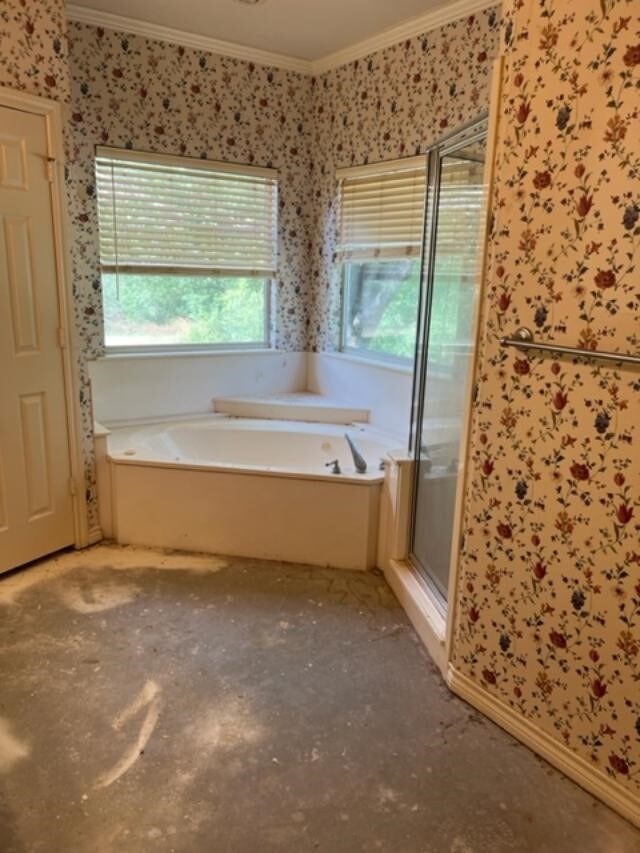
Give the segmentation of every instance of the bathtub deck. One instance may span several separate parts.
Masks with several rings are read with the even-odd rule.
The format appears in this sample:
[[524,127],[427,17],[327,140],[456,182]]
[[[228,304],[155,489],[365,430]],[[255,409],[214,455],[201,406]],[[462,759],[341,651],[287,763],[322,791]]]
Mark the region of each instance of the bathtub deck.
[[368,423],[370,418],[370,409],[352,406],[343,401],[335,400],[322,395],[309,392],[292,392],[262,396],[226,397],[216,398],[213,402],[213,412],[248,418],[269,419],[337,424]]
[[279,853],[383,851],[387,853],[608,853],[640,850],[640,833],[452,695],[444,687],[392,594],[379,574],[346,572],[103,546],[81,553],[72,553],[0,579],[0,670],[3,674],[0,713],[0,847],[3,853],[29,853],[36,850],[72,853]]

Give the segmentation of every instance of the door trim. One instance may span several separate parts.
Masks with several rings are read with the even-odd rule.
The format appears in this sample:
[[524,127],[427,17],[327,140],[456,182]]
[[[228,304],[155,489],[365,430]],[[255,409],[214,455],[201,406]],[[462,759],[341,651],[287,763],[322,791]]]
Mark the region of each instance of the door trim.
[[465,460],[460,470],[456,487],[449,561],[449,577],[445,594],[414,551],[414,538],[417,516],[417,503],[420,477],[421,429],[425,413],[429,349],[430,345],[429,332],[432,310],[441,188],[442,159],[477,140],[485,140],[485,158],[483,172],[485,185],[490,187],[490,174],[489,159],[492,155],[490,135],[490,117],[485,112],[478,117],[458,127],[437,141],[428,151],[428,181],[424,225],[423,254],[412,402],[410,449],[414,463],[411,503],[408,561],[419,575],[427,597],[442,619],[450,624],[451,605],[455,591],[454,564],[457,559],[461,532],[461,507],[464,494],[469,435],[469,417],[479,341],[479,312],[484,290],[484,273],[489,217],[488,213],[489,191],[485,205],[485,215],[481,224],[481,247],[478,251],[480,280],[472,322],[473,350],[465,384],[464,404],[461,413],[460,451]]
[[[414,608],[406,610],[411,615],[420,610],[420,626],[417,630],[428,650],[437,647],[438,653],[434,659],[445,675],[444,668],[452,663],[454,632],[457,615],[457,593],[466,497],[470,474],[471,438],[473,415],[473,394],[482,341],[483,299],[486,293],[488,274],[487,268],[493,199],[492,188],[496,162],[500,99],[503,74],[503,56],[497,56],[493,63],[489,111],[486,117],[486,139],[485,182],[488,188],[484,227],[483,255],[481,261],[481,282],[474,320],[475,332],[473,359],[469,369],[461,432],[462,464],[454,511],[452,543],[446,611],[443,616],[445,623],[443,638],[441,620],[428,618],[428,614],[435,612],[441,615],[441,602],[434,590],[425,583],[421,583],[421,595],[412,597]],[[416,345],[415,366],[411,410],[411,428],[409,452],[414,456],[416,451],[416,427],[422,415],[416,403],[418,383],[423,381],[422,372],[424,343],[421,338],[423,323],[419,323]],[[409,537],[413,519],[415,494],[411,494],[412,505],[407,523]],[[405,567],[417,572],[408,550],[405,559]],[[405,585],[405,593],[411,596],[416,587]],[[424,295],[421,291],[419,310],[422,315]],[[427,213],[433,192],[428,192]],[[468,124],[456,130],[455,135],[467,128]],[[425,598],[429,599],[429,609],[425,607]],[[444,655],[440,654],[440,645],[444,646]],[[446,137],[438,142],[435,147],[446,141]],[[425,259],[425,250],[423,246],[423,264]],[[414,481],[411,489],[416,490]]]
[[88,521],[82,440],[82,419],[81,415],[79,377],[76,368],[77,349],[74,331],[75,327],[72,312],[71,263],[70,258],[64,174],[64,153],[62,125],[62,107],[60,103],[6,87],[0,87],[0,106],[42,117],[45,121],[48,155],[50,159],[51,175],[50,190],[56,264],[57,295],[61,328],[61,349],[67,420],[73,513],[74,521],[74,546],[79,549],[87,546],[90,539]]
[[462,420],[461,447],[465,449],[454,515],[452,549],[449,579],[447,620],[445,645],[447,661],[451,664],[453,648],[459,572],[461,563],[467,490],[469,485],[472,449],[471,444],[474,409],[475,384],[480,357],[486,293],[488,289],[488,279],[489,241],[494,200],[493,185],[497,154],[497,145],[504,61],[502,56],[498,56],[493,63],[490,97],[490,106],[487,124],[486,153],[484,180],[488,188],[484,227],[481,284],[476,308],[474,352],[468,375],[468,385],[465,396],[466,404]]

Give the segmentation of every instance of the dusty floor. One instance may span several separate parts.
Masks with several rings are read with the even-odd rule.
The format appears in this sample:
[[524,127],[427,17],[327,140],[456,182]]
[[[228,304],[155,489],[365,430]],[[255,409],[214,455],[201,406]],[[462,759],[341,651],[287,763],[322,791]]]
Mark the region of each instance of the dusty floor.
[[388,851],[392,853],[500,853],[506,851],[623,853],[640,850],[640,833],[446,691],[401,610],[380,576],[184,556],[101,546],[80,554],[70,554],[0,579],[0,852],[100,853],[162,851],[221,853]]

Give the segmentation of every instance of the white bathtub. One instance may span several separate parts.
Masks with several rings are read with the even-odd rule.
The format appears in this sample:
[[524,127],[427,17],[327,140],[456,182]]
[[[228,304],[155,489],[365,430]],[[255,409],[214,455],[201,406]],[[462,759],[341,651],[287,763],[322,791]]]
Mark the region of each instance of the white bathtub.
[[[376,563],[380,493],[384,475],[379,463],[398,445],[395,440],[368,427],[215,417],[115,429],[97,439],[102,530],[122,544],[145,545],[355,569],[371,569]],[[347,430],[369,465],[366,474],[357,474],[344,434]],[[326,464],[338,458],[341,474],[334,474]]]

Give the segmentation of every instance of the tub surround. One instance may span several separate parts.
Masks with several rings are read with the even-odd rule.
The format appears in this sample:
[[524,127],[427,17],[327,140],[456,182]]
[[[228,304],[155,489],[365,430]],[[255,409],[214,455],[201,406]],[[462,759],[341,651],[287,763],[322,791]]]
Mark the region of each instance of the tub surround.
[[[136,421],[177,418],[217,411],[242,417],[271,417],[295,420],[346,423],[362,421],[397,437],[400,445],[407,445],[411,414],[413,377],[411,368],[398,363],[371,360],[341,353],[293,353],[269,350],[168,355],[117,355],[89,363],[95,418],[111,426]],[[451,418],[457,396],[464,393],[464,384],[443,377],[438,395],[432,394],[431,424],[446,433],[454,425]]]
[[[365,475],[355,472],[342,425],[252,420],[217,416],[204,419],[116,429],[112,432],[98,429],[96,451],[98,461],[101,516],[106,532],[121,544],[148,544],[160,547],[362,570],[371,569],[377,565],[381,489],[385,474],[379,463],[393,447],[394,440],[363,425],[347,428],[369,465]],[[342,472],[334,475],[326,464],[337,458]]]
[[[292,353],[273,350],[261,350],[252,352],[238,351],[172,355],[117,355],[89,363],[95,418],[104,424],[115,425],[136,421],[181,418],[218,411],[239,416],[265,416],[324,422],[368,422],[377,429],[396,436],[399,445],[406,445],[409,427],[412,377],[410,368],[383,364],[336,354]],[[287,395],[288,405],[283,408],[281,395]]]
[[[307,364],[307,386],[312,392],[341,400],[347,400],[370,411],[369,422],[378,429],[402,437],[404,446],[408,444],[412,406],[413,369],[403,363],[358,357],[348,353],[331,353],[309,353]],[[430,396],[429,428],[432,432],[437,431],[442,435],[433,441],[448,441],[452,430],[460,430],[458,413],[461,407],[459,401],[464,395],[468,386],[468,361],[466,357],[460,360],[454,372],[443,375],[440,380],[433,380]]]
[[360,359],[342,353],[309,353],[307,363],[307,388],[314,393],[348,401],[353,405],[370,410],[369,422],[378,429],[403,437],[406,445],[408,438],[411,410],[411,400],[413,376],[412,368],[395,363]]
[[255,350],[185,354],[131,355],[111,356],[89,363],[95,419],[108,424],[138,420],[159,420],[169,417],[183,417],[211,412],[214,398],[247,395],[253,396],[292,392],[304,389],[306,382],[306,354],[271,350]]
[[354,570],[372,569],[376,563],[378,515],[380,484],[356,484],[287,477],[203,471],[191,468],[179,469],[133,464],[115,465],[112,474],[114,539],[121,544],[150,544],[158,547],[248,557]]
[[[352,387],[337,381],[340,373],[323,376],[322,386],[329,394],[306,390],[312,354],[265,352],[169,356],[121,356],[105,358],[91,364],[93,397],[102,422],[95,430],[96,476],[100,524],[104,535],[123,544],[143,544],[356,569],[387,565],[387,551],[395,553],[396,522],[385,522],[384,543],[380,543],[379,513],[389,520],[395,515],[396,495],[382,485],[386,475],[378,466],[389,450],[406,449],[410,396],[410,374],[405,370],[391,369],[349,359]],[[366,475],[356,474],[344,435],[348,429],[370,466]],[[337,458],[343,473],[335,477],[324,465]],[[246,396],[221,396],[242,388]],[[396,465],[389,460],[388,474],[392,475]],[[380,394],[380,379],[385,379],[384,394]]]

